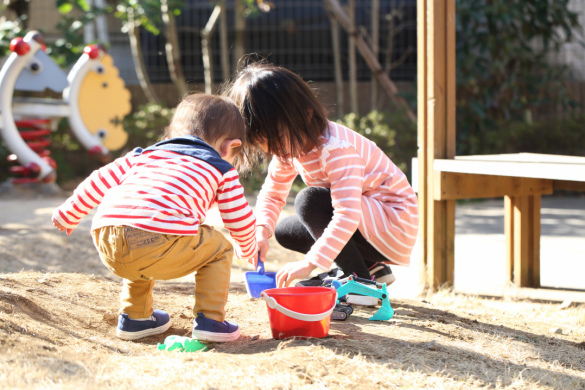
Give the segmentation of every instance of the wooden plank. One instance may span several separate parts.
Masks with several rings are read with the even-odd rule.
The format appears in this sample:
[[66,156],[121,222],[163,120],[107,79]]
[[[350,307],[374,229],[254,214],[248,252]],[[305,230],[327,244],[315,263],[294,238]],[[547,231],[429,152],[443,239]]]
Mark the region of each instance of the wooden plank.
[[510,153],[508,154],[478,155],[471,155],[457,156],[456,159],[461,160],[488,161],[512,162],[537,163],[557,163],[561,164],[565,163],[572,164],[585,164],[585,157],[564,155],[532,153]]
[[433,171],[434,190],[433,197],[436,200],[471,199],[476,198],[485,198],[509,196],[520,196],[524,195],[549,194],[553,194],[553,181],[546,179],[539,179],[495,176],[491,175],[480,175],[449,172],[441,172]]
[[577,182],[558,180],[553,180],[553,188],[556,190],[578,191],[585,191],[585,182]]
[[427,0],[417,0],[417,80],[418,85],[417,92],[417,104],[418,108],[417,129],[417,142],[418,148],[416,161],[421,161],[416,167],[413,165],[413,172],[417,172],[418,177],[412,180],[413,187],[417,187],[419,212],[419,234],[420,240],[419,263],[419,280],[425,284],[427,281],[427,259],[429,251],[428,210],[428,201],[427,168],[429,166],[426,153],[428,141],[427,125],[428,121],[427,94],[427,43],[426,20]]
[[500,161],[486,161],[453,159],[435,159],[433,169],[437,171],[466,173],[487,175],[523,177],[585,182],[585,164],[540,162]]

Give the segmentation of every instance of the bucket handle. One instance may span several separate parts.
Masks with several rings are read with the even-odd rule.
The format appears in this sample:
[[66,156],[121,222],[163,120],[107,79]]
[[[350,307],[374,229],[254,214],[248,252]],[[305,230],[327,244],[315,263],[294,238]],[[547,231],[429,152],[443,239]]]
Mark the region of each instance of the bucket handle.
[[275,309],[281,313],[294,319],[309,322],[313,322],[320,321],[330,316],[336,305],[337,299],[337,291],[331,308],[325,312],[318,314],[309,314],[299,313],[288,309],[279,304],[274,298],[269,296],[263,291],[260,296],[265,300],[267,304],[270,308]]

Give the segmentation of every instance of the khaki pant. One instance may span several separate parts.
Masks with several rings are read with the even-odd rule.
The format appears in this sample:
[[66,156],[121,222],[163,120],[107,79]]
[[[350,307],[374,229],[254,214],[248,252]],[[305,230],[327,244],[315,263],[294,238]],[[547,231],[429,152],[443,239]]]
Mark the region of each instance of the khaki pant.
[[183,236],[159,234],[125,226],[107,226],[92,231],[93,240],[102,261],[114,274],[124,278],[124,282],[121,297],[121,306],[120,313],[126,313],[132,318],[146,318],[151,316],[153,311],[153,299],[152,294],[156,279],[163,280],[180,278],[196,271],[195,280],[196,281],[194,315],[201,312],[208,318],[222,322],[225,317],[225,307],[228,297],[233,249],[232,245],[221,233],[216,231],[211,226],[201,225],[196,236]]

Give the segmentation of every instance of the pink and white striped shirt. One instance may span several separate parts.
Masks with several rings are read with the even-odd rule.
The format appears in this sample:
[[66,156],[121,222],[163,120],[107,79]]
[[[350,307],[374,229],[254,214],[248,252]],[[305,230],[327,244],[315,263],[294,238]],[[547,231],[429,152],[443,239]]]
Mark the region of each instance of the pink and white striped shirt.
[[53,217],[65,228],[75,228],[83,217],[87,215],[93,208],[100,205],[92,222],[92,230],[105,226],[125,225],[157,233],[176,235],[196,235],[200,224],[205,221],[207,211],[216,202],[225,226],[239,246],[235,246],[235,253],[240,258],[252,258],[256,256],[257,248],[255,236],[256,224],[253,212],[244,196],[237,172],[233,167],[223,174],[220,170],[213,165],[201,159],[167,150],[146,150],[137,156],[132,152],[95,171],[77,187],[72,196],[53,212]]
[[255,210],[258,226],[265,225],[273,233],[278,218],[295,177],[300,174],[307,186],[319,186],[331,189],[334,214],[331,222],[306,255],[306,260],[324,270],[328,270],[339,253],[358,228],[368,242],[388,259],[388,263],[408,266],[418,230],[418,214],[417,197],[404,174],[372,141],[341,125],[329,121],[326,135],[321,137],[321,148],[317,148],[288,162],[276,157],[271,160],[266,180],[259,195]]

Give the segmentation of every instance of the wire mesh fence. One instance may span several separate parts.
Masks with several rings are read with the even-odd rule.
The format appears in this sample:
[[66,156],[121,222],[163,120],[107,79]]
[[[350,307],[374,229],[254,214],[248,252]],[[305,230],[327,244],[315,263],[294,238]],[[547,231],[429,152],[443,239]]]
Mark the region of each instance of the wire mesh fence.
[[[247,18],[244,36],[245,53],[257,53],[271,62],[288,68],[302,75],[305,79],[317,81],[332,81],[334,73],[331,25],[323,1],[305,0],[274,0],[272,9],[265,13],[259,12]],[[381,0],[378,16],[380,29],[380,48],[379,61],[385,65],[389,62],[397,66],[390,72],[394,80],[414,80],[416,73],[416,0]],[[209,1],[196,0],[187,2],[177,20],[183,65],[187,78],[195,82],[203,82],[203,66],[201,44],[201,33],[213,9],[213,5]],[[145,58],[152,81],[156,83],[170,82],[164,51],[164,37],[143,32],[143,46]],[[363,33],[367,37],[371,28],[371,0],[356,0],[356,25],[365,27]],[[228,42],[233,43],[236,32],[234,26],[234,1],[227,1],[228,31]],[[347,77],[348,57],[347,34],[342,32],[340,44],[344,77]],[[217,67],[220,63],[220,50],[219,35],[216,31],[212,38],[211,55]],[[357,66],[358,79],[367,80],[371,78],[371,71],[362,59],[358,57]],[[393,9],[401,11],[402,17],[394,23],[394,30],[387,17]],[[221,81],[221,72],[215,72],[215,81]],[[229,50],[233,53],[233,44]],[[392,34],[391,45],[389,38]]]

